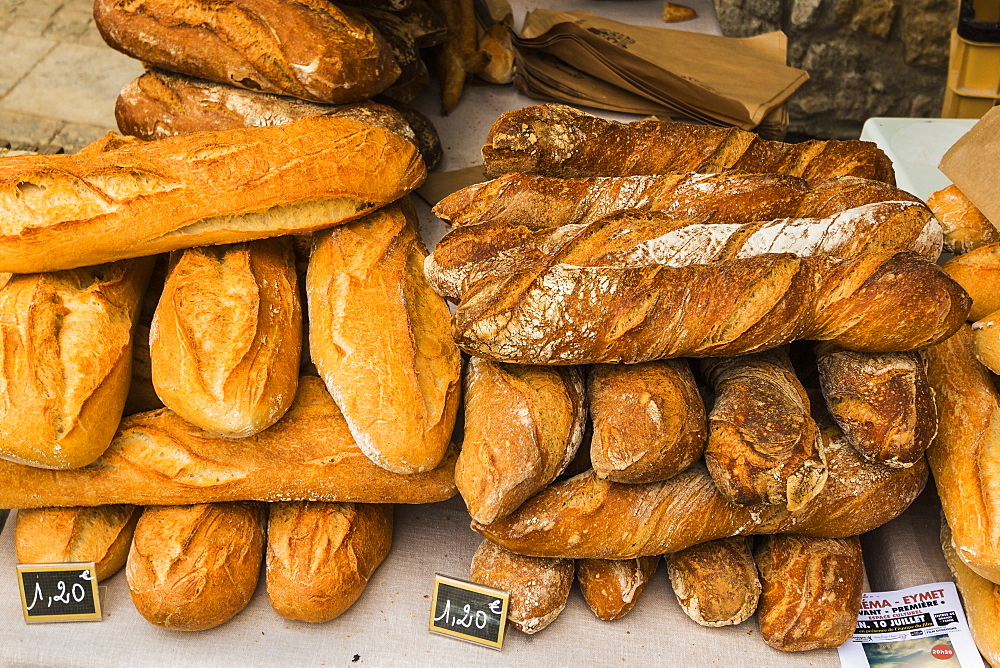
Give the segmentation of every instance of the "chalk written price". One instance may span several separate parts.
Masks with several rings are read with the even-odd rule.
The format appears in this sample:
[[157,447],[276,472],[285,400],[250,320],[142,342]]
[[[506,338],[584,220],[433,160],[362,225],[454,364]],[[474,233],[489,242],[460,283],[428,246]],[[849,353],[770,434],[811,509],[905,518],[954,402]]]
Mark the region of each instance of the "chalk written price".
[[436,575],[429,627],[431,631],[499,649],[502,645],[508,605],[508,593],[457,579]]
[[22,564],[17,566],[23,614],[26,622],[59,621],[100,620],[101,614],[94,563],[40,564]]

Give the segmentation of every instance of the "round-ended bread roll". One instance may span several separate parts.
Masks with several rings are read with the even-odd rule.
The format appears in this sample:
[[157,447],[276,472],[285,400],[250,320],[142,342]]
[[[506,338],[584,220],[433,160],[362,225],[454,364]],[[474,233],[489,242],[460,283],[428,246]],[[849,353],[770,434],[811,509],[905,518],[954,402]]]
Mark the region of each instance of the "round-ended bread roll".
[[756,610],[761,590],[761,586],[752,552],[752,539],[745,537],[733,537],[708,541],[665,556],[668,568],[668,574],[677,600],[687,616],[702,626],[715,627],[739,624],[749,618]]

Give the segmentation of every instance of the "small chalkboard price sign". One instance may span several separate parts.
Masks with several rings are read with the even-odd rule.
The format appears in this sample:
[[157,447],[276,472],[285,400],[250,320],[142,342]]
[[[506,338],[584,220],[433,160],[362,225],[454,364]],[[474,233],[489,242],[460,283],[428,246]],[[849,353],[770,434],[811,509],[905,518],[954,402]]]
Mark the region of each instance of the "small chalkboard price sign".
[[502,647],[508,611],[509,596],[508,592],[436,574],[432,599],[429,627],[430,631],[497,649]]
[[38,564],[18,564],[17,570],[24,620],[29,623],[95,620],[102,620],[95,566],[93,562],[80,563]]

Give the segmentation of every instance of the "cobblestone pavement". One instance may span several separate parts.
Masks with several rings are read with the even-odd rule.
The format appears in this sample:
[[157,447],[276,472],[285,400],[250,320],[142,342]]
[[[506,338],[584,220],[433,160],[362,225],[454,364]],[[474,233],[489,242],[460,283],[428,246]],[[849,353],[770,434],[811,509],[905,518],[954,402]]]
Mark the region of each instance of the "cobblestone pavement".
[[118,92],[126,82],[140,75],[143,69],[140,63],[108,47],[97,30],[92,15],[93,0],[0,0],[0,144],[9,143],[16,147],[61,147],[72,153],[115,127],[114,105]]

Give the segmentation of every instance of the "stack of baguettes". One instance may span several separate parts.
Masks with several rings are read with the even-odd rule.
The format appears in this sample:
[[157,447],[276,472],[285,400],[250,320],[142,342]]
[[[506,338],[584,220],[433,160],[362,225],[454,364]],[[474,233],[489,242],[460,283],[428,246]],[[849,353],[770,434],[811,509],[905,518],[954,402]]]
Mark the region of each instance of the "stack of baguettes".
[[[524,632],[538,632],[560,612],[573,579],[574,558],[583,594],[599,618],[616,618],[630,609],[663,554],[680,605],[700,624],[739,624],[757,610],[763,637],[773,647],[789,651],[838,646],[853,634],[863,578],[858,536],[903,512],[928,478],[924,454],[937,430],[937,414],[920,351],[950,338],[969,314],[969,296],[935,264],[942,248],[942,229],[924,202],[894,187],[890,162],[874,145],[862,142],[767,143],[746,132],[649,121],[621,125],[553,104],[504,113],[492,127],[483,149],[485,169],[495,179],[454,193],[437,204],[435,213],[453,227],[426,260],[426,275],[437,292],[457,304],[452,325],[458,346],[471,355],[465,378],[465,439],[456,467],[456,483],[484,540],[472,563],[473,579],[512,590],[512,618]],[[589,453],[580,453],[588,408],[592,427]],[[706,408],[699,385],[715,400]]]
[[[0,403],[0,507],[20,509],[16,540],[21,561],[94,560],[105,578],[127,561],[128,583],[138,610],[152,623],[182,631],[210,628],[231,618],[249,602],[264,554],[269,599],[281,616],[321,622],[341,614],[358,597],[391,544],[392,504],[438,502],[455,494],[453,430],[459,398],[460,354],[450,335],[447,306],[423,278],[424,249],[408,194],[426,175],[416,146],[390,130],[345,118],[319,114],[283,125],[197,133],[148,142],[111,134],[76,155],[14,157],[0,160],[0,325],[2,368]],[[133,348],[148,352],[133,369]]]

